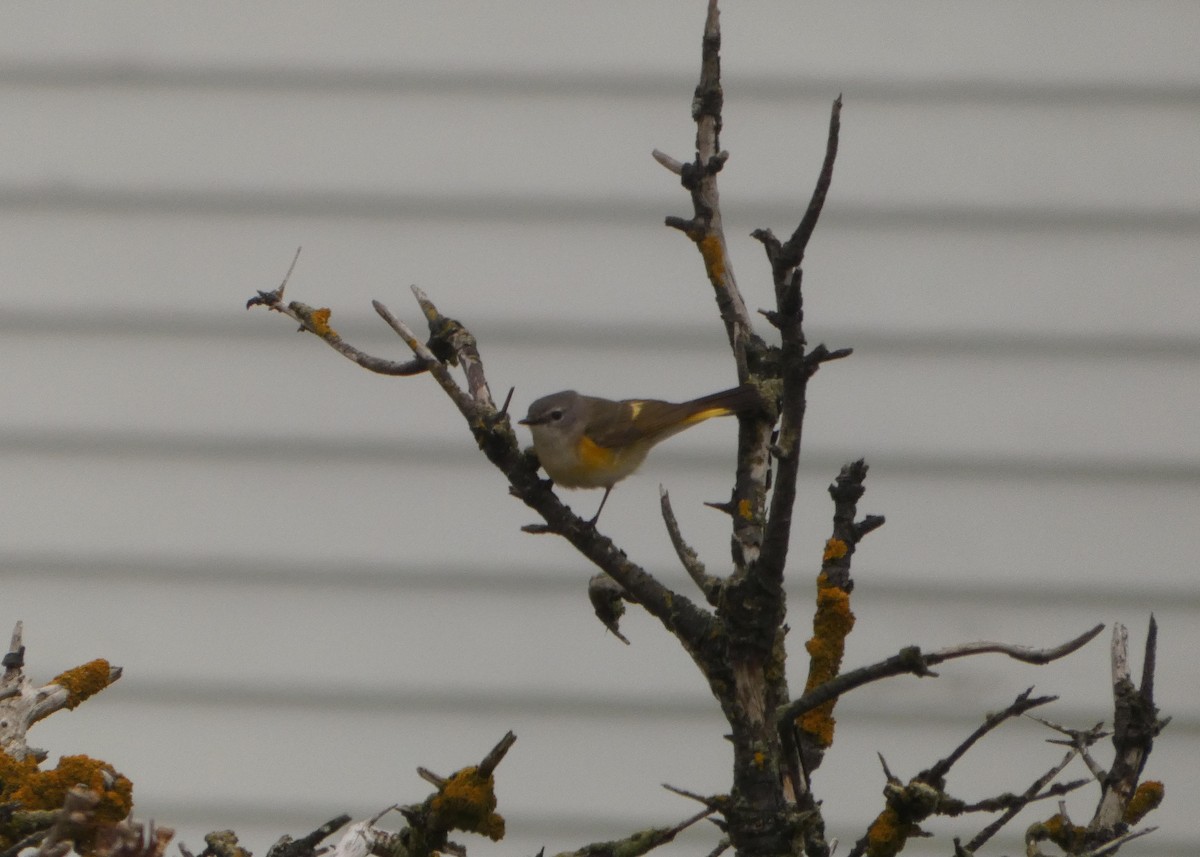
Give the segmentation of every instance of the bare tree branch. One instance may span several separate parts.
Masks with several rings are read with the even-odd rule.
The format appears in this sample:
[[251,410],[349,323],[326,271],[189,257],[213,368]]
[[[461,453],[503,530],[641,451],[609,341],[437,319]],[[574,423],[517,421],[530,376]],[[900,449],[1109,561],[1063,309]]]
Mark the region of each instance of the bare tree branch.
[[709,574],[695,552],[683,539],[678,523],[671,506],[668,492],[660,484],[660,504],[662,516],[671,542],[682,565],[704,595],[709,604],[715,608],[718,604],[721,585],[719,578]]
[[[1114,711],[1113,741],[1115,757],[1102,786],[1102,795],[1095,813],[1088,827],[1089,835],[1100,842],[1107,831],[1121,832],[1117,826],[1126,820],[1128,810],[1138,790],[1140,776],[1153,745],[1153,740],[1170,720],[1159,720],[1153,696],[1157,632],[1157,623],[1151,615],[1148,629],[1142,679],[1140,689],[1133,684],[1128,662],[1127,631],[1123,625],[1115,624],[1111,655],[1112,661]],[[1161,784],[1157,784],[1159,793],[1157,800],[1161,800]]]
[[832,106],[824,162],[806,212],[793,234],[782,246],[773,262],[773,267],[786,271],[798,267],[803,260],[806,249],[821,214],[830,187],[838,149],[840,130],[840,117],[842,106],[842,97],[839,93]]
[[481,761],[478,767],[478,775],[485,778],[492,776],[495,769],[504,758],[515,743],[516,735],[509,730]]
[[454,403],[465,418],[469,421],[480,415],[482,405],[461,388],[450,373],[445,363],[434,354],[431,348],[421,341],[405,323],[394,315],[384,304],[378,301],[372,301],[372,305],[378,314],[409,347]]
[[1105,626],[1102,622],[1081,635],[1058,646],[1046,648],[1038,648],[994,642],[983,641],[952,646],[927,655],[925,659],[927,665],[934,665],[945,661],[973,655],[991,653],[1003,654],[1015,660],[1037,665],[1042,665],[1064,657],[1079,649],[1101,632]]
[[[826,543],[817,583],[817,602],[813,620],[813,634],[805,646],[809,656],[809,669],[805,687],[810,690],[836,677],[841,669],[846,639],[854,626],[855,618],[850,608],[850,595],[854,586],[850,574],[852,558],[860,539],[885,522],[881,516],[869,516],[861,522],[856,520],[858,502],[864,494],[867,466],[862,459],[844,466],[829,490],[834,506],[832,534]],[[821,765],[824,751],[833,743],[835,723],[833,713],[836,699],[831,699],[797,719],[794,729],[784,735],[792,765],[790,775],[798,795],[809,791],[809,776]]]
[[[1089,779],[1081,779],[1053,784],[1046,787],[1048,781],[1044,779],[1051,772],[1047,772],[1034,783],[1024,794],[1016,795],[1007,793],[969,803],[965,803],[953,814],[1006,811],[999,821],[1001,826],[1031,803],[1038,802],[1067,794],[1089,784]],[[1061,770],[1057,766],[1050,771]]]
[[[447,838],[452,831],[475,833],[498,841],[505,834],[505,819],[494,811],[497,805],[493,777],[495,769],[515,742],[516,736],[510,731],[489,751],[478,765],[463,768],[448,777],[440,777],[425,771],[422,776],[435,782],[436,791],[420,804],[389,807],[371,818],[351,826],[333,849],[335,857],[365,857],[369,853],[381,857],[431,857],[436,853],[461,853],[462,849]],[[382,816],[393,809],[399,811],[408,824],[399,831],[389,833],[374,826]]]
[[[979,831],[968,843],[966,847],[968,851],[974,851],[981,847],[1014,818],[1028,804],[1040,798],[1043,789],[1056,778],[1076,756],[1078,751],[1072,750],[1065,754],[1058,764],[1052,767],[1033,782],[1018,798],[1012,805],[1005,808],[1003,813]],[[1045,793],[1046,797],[1060,792],[1052,790]],[[1081,786],[1083,781],[1077,781]]]
[[1103,723],[1098,723],[1086,730],[1072,729],[1037,716],[1027,715],[1031,719],[1051,729],[1067,736],[1067,740],[1047,739],[1047,743],[1063,745],[1073,748],[1078,754],[1096,780],[1103,782],[1106,772],[1092,757],[1088,749],[1103,738],[1108,737],[1111,733],[1104,730]]
[[806,339],[803,329],[802,270],[800,265],[805,247],[818,219],[832,176],[833,164],[836,158],[840,121],[841,100],[839,96],[832,109],[825,161],[806,214],[789,242],[781,247],[769,230],[757,230],[753,235],[764,243],[773,274],[776,298],[776,310],[767,316],[779,330],[782,338],[780,358],[782,368],[783,391],[778,442],[778,468],[762,545],[759,571],[770,579],[781,579],[789,547],[806,403],[807,383],[823,361],[806,359]]
[[711,814],[712,809],[707,809],[674,826],[644,829],[620,840],[592,843],[571,851],[559,853],[556,857],[640,857],[653,849],[669,843],[682,831]]
[[664,782],[661,786],[669,792],[699,803],[713,811],[722,813],[726,811],[730,800],[728,795],[704,795],[680,788]]
[[105,659],[97,659],[62,673],[44,685],[35,686],[24,671],[23,623],[18,621],[11,636],[9,649],[3,658],[4,673],[0,681],[0,749],[14,759],[21,760],[41,753],[28,746],[27,733],[33,724],[63,709],[72,710],[87,699],[119,680],[123,668],[111,665]]
[[298,839],[285,835],[275,842],[268,851],[266,857],[315,857],[321,843],[351,821],[351,816],[342,814],[326,822],[308,834]]
[[853,689],[887,677],[905,674],[921,676],[934,676],[929,667],[948,660],[987,653],[1005,654],[1013,659],[1033,664],[1045,664],[1074,652],[1095,637],[1105,627],[1101,623],[1088,631],[1056,647],[1041,649],[991,642],[981,642],[958,645],[925,655],[916,647],[908,647],[886,660],[841,674],[829,681],[814,688],[781,708],[777,719],[781,728],[788,728],[795,719],[806,712]]
[[[933,815],[956,816],[969,812],[1005,810],[1002,819],[994,822],[968,846],[967,851],[977,847],[1029,803],[1067,793],[1086,784],[1087,780],[1055,784],[1047,790],[1042,790],[1074,756],[1076,751],[1069,752],[1061,763],[1035,782],[1021,795],[1004,794],[969,803],[946,793],[946,776],[953,765],[978,741],[1001,724],[1034,708],[1052,701],[1055,697],[1032,698],[1030,689],[1022,693],[1002,711],[988,716],[983,723],[948,755],[903,784],[884,766],[887,784],[884,790],[886,805],[850,852],[850,857],[861,857],[863,853],[895,854],[902,850],[909,838],[923,834],[919,826]],[[955,845],[961,853],[963,846]]]
[[443,316],[423,291],[414,285],[412,290],[427,320],[431,333],[429,348],[439,360],[455,365],[461,365],[468,382],[468,392],[476,403],[485,408],[495,408],[493,403],[475,338],[462,324],[453,319]]
[[299,324],[299,330],[309,332],[321,339],[343,356],[370,371],[380,374],[394,376],[412,376],[427,371],[428,364],[420,359],[404,362],[398,362],[372,356],[356,348],[343,340],[329,324],[331,312],[328,308],[317,309],[299,302],[283,303],[284,292],[296,264],[300,251],[298,250],[280,286],[271,291],[260,291],[246,302],[246,309],[261,306],[291,318]]
[[719,137],[722,124],[723,93],[720,76],[720,34],[718,5],[716,0],[709,0],[703,36],[701,74],[692,102],[692,117],[696,124],[695,159],[688,164],[657,151],[654,159],[682,178],[683,187],[691,193],[694,211],[692,219],[667,218],[667,225],[683,230],[697,245],[704,260],[706,272],[713,287],[722,319],[725,323],[730,346],[739,354],[754,336],[750,316],[735,280],[729,258],[719,205],[719,195],[716,178],[728,157],[721,149]]
[[950,769],[970,748],[987,734],[1009,719],[1023,714],[1033,709],[1057,700],[1057,696],[1030,697],[1032,686],[1021,693],[1014,702],[1001,711],[988,715],[984,722],[951,752],[928,769],[917,776],[926,782],[943,781]]
[[1118,849],[1129,842],[1153,832],[1159,828],[1156,827],[1149,827],[1139,830],[1125,833],[1102,845],[1078,855],[1078,857],[1103,857],[1117,853]]
[[[692,103],[692,118],[696,125],[695,158],[685,163],[655,149],[654,158],[679,178],[691,197],[693,213],[690,218],[666,217],[666,224],[685,233],[697,245],[723,321],[741,382],[745,382],[772,362],[767,345],[753,330],[751,317],[735,279],[719,204],[718,175],[730,155],[720,149],[723,100],[721,80],[719,11],[716,0],[709,0],[702,42],[701,72]],[[743,571],[758,558],[769,465],[768,454],[773,414],[739,415],[738,467],[733,499],[729,505],[734,528],[734,565]],[[777,396],[773,392],[763,398],[771,402]]]

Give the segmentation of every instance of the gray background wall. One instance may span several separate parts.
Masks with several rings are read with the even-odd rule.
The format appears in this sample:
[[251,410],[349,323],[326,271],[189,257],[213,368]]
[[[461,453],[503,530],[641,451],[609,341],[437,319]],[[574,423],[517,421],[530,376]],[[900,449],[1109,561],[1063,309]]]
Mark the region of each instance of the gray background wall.
[[[636,610],[625,621],[631,649],[603,634],[583,595],[589,569],[560,542],[519,533],[529,520],[430,380],[373,377],[243,301],[279,281],[297,245],[304,247],[289,295],[334,309],[333,326],[373,352],[405,356],[369,308],[374,297],[416,324],[411,282],[478,334],[495,388],[517,387],[514,408],[564,386],[606,395],[697,396],[735,380],[695,248],[660,222],[688,202],[650,150],[688,157],[702,9],[698,3],[10,5],[0,11],[0,474],[0,625],[24,619],[31,671],[45,678],[96,655],[124,665],[127,676],[101,698],[33,733],[52,755],[89,751],[135,780],[139,815],[175,825],[194,850],[205,830],[232,826],[259,853],[281,833],[302,834],[343,809],[360,816],[425,795],[415,764],[446,772],[479,757],[510,727],[520,739],[501,769],[499,792],[511,839],[477,853],[549,853],[692,813],[661,781],[704,793],[726,787],[729,760],[717,711],[686,658]],[[913,643],[932,648],[978,637],[1053,645],[1102,620],[1128,622],[1139,652],[1149,611],[1161,621],[1159,700],[1175,720],[1149,765],[1169,785],[1158,834],[1128,850],[1153,856],[1191,853],[1200,709],[1197,621],[1200,211],[1200,6],[1177,3],[918,4],[730,4],[723,16],[728,166],[721,180],[735,268],[751,306],[769,304],[769,277],[751,229],[793,227],[818,170],[831,98],[845,93],[842,151],[825,217],[808,255],[806,300],[811,337],[858,353],[822,371],[813,386],[791,582],[798,686],[812,581],[831,512],[824,488],[843,460],[866,455],[872,467],[864,510],[889,517],[858,554],[853,666]],[[859,691],[842,705],[839,741],[817,778],[834,834],[853,841],[880,806],[879,750],[899,776],[912,776],[1030,683],[1064,698],[1047,716],[1082,727],[1109,716],[1107,636],[1066,663],[1038,670],[986,659],[947,667],[936,681],[901,680]],[[684,531],[714,569],[728,553],[723,520],[700,503],[727,495],[733,425],[717,420],[676,439],[613,495],[603,528],[670,584],[689,589],[656,517],[658,483],[670,488]],[[1058,756],[1035,725],[1013,725],[971,756],[949,787],[965,799],[1024,785]],[[708,833],[678,845],[673,854],[707,853]],[[1091,812],[1091,797],[1067,802],[1078,818]],[[568,496],[587,515],[598,495]]]

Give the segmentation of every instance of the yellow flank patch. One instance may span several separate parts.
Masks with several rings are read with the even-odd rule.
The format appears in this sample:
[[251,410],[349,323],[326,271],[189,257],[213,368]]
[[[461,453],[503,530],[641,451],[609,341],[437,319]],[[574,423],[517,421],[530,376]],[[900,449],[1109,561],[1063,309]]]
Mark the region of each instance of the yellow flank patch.
[[578,450],[579,458],[587,469],[601,469],[606,470],[614,465],[615,459],[615,451],[610,448],[601,446],[585,435],[579,439]]

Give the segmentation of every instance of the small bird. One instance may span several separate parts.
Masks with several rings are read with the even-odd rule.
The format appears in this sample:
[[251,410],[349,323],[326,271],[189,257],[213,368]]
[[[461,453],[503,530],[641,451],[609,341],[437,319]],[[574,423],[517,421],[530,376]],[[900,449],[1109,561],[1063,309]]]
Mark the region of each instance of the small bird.
[[663,440],[709,418],[752,411],[762,407],[762,398],[752,385],[744,385],[681,403],[642,399],[613,400],[583,395],[571,390],[548,395],[532,403],[526,417],[518,422],[530,428],[534,447],[542,467],[555,483],[566,488],[606,488],[600,506],[590,523],[595,524],[614,485],[637,470],[652,447]]

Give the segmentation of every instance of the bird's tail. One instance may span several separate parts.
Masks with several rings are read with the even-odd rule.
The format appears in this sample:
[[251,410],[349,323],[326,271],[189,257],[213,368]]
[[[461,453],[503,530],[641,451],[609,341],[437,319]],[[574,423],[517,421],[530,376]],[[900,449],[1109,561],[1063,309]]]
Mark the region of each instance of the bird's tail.
[[764,404],[763,398],[755,386],[748,383],[683,403],[678,407],[686,409],[693,414],[687,421],[696,422],[713,417],[745,413],[763,408]]
[[761,409],[765,406],[761,395],[753,385],[744,384],[740,386],[681,403],[673,403],[651,400],[628,400],[633,412],[631,416],[639,437],[650,438],[657,442],[700,422],[714,417],[732,415]]

